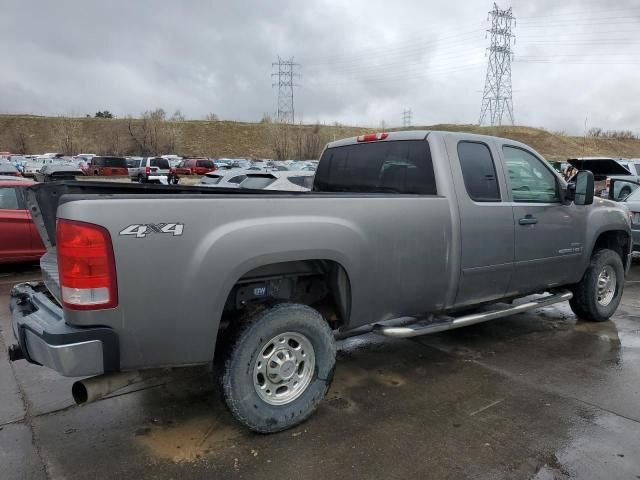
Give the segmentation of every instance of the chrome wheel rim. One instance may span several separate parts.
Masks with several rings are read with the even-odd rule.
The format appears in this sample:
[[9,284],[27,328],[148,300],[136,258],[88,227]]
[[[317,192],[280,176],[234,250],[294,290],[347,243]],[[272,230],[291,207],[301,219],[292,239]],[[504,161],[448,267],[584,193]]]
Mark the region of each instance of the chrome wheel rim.
[[284,405],[293,401],[303,394],[311,382],[315,366],[315,353],[312,345],[306,336],[295,332],[285,332],[267,341],[260,350],[254,363],[253,374],[254,388],[262,400],[271,405]]
[[600,306],[608,306],[614,298],[616,291],[617,279],[615,271],[611,265],[605,265],[598,276],[597,283],[597,301]]

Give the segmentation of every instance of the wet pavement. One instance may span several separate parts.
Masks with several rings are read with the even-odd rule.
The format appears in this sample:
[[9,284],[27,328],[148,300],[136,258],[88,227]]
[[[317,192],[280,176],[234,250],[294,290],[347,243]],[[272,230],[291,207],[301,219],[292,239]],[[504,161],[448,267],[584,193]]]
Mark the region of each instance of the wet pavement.
[[140,384],[93,404],[74,406],[70,392],[72,381],[42,367],[7,360],[5,345],[13,342],[8,311],[8,293],[12,284],[40,276],[33,266],[5,267],[0,270],[0,425],[0,479],[202,478],[291,479],[321,478],[550,479],[640,479],[640,264],[635,264],[627,281],[623,302],[612,321],[598,324],[576,322],[566,303],[450,332],[405,340],[383,338],[370,334],[341,341],[335,380],[326,400],[311,420],[292,430],[264,437],[240,428],[225,409],[209,372],[203,369],[186,369]]

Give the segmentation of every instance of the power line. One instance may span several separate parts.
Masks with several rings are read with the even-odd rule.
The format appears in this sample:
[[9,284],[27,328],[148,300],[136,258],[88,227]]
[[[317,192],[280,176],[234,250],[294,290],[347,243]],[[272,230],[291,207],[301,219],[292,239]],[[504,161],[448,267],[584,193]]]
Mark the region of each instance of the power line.
[[403,128],[407,128],[412,126],[412,110],[410,109],[405,109],[403,112],[402,116],[403,120]]
[[278,122],[285,123],[295,123],[294,95],[294,87],[299,86],[294,83],[294,78],[300,75],[294,72],[294,68],[301,65],[294,62],[292,57],[288,60],[284,60],[278,56],[278,61],[272,63],[272,67],[278,67],[277,72],[272,73],[272,77],[277,77],[277,83],[273,83],[272,87],[278,87],[278,95],[277,118]]
[[480,126],[488,119],[491,126],[502,125],[503,115],[507,115],[511,124],[514,125],[511,73],[511,62],[513,54],[511,44],[515,37],[512,33],[512,24],[515,20],[511,8],[502,11],[495,2],[494,7],[489,13],[491,21],[491,27],[487,32],[491,34],[490,45],[487,49],[489,56],[479,122]]

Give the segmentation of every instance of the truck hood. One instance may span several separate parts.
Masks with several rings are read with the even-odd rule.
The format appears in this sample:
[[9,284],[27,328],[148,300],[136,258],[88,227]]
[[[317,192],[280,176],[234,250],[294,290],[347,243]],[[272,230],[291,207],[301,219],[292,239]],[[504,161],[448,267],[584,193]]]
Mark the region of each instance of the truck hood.
[[606,158],[600,159],[568,159],[567,162],[572,166],[580,170],[589,170],[596,176],[631,175],[630,171],[628,170],[614,159]]

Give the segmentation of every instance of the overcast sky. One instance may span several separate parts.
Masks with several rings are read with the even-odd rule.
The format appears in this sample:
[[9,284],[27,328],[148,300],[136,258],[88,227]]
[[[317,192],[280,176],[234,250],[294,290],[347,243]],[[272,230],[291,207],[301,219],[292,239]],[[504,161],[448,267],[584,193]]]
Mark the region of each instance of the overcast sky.
[[[401,126],[403,109],[413,109],[413,124],[477,123],[486,71],[487,15],[493,2],[481,0],[415,1],[386,1],[366,0],[334,1],[108,0],[0,0],[0,113],[65,114],[83,115],[107,108],[120,117],[159,107],[171,112],[178,108],[189,118],[198,119],[213,111],[222,119],[252,121],[276,110],[277,89],[272,88],[272,63],[279,56],[300,62],[298,86],[295,90],[296,120],[370,126]],[[640,130],[640,0],[583,1],[579,0],[512,0],[498,3],[503,8],[511,6],[517,19],[513,66],[514,110],[516,123],[581,134],[585,124],[610,129]]]

